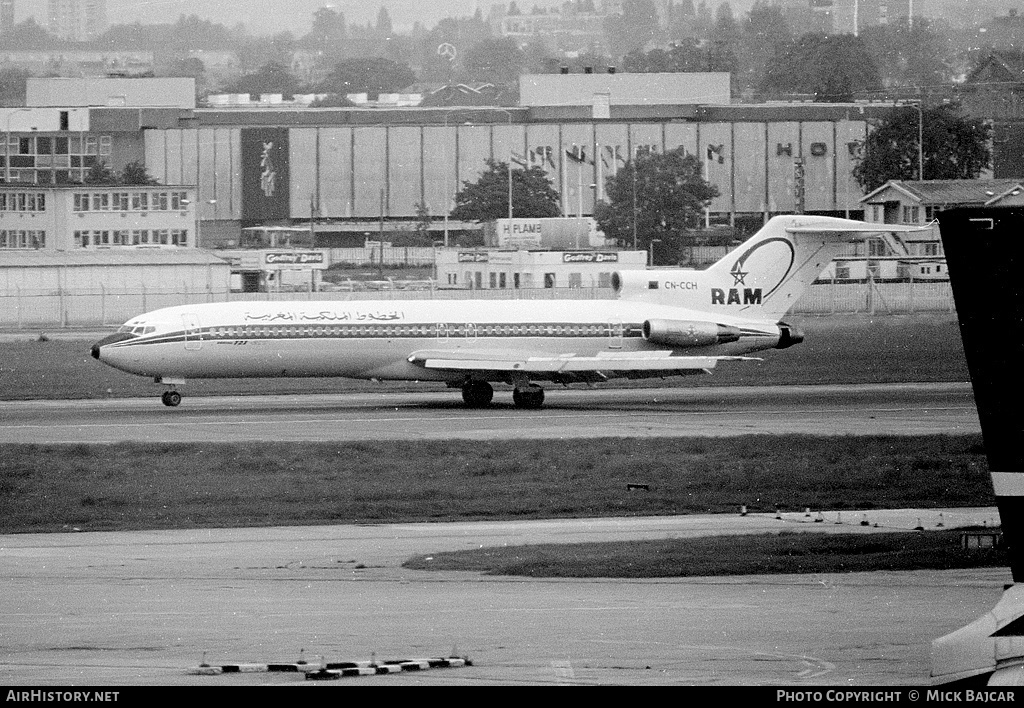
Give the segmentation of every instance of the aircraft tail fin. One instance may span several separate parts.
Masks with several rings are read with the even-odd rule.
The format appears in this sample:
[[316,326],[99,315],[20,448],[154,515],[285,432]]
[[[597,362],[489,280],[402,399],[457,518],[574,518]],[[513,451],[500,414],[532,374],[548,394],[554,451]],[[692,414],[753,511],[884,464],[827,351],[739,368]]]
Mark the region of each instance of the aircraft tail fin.
[[1024,422],[1019,393],[1024,384],[1020,363],[1024,360],[1024,309],[1021,305],[1022,286],[1019,274],[1024,267],[1024,244],[1019,237],[1024,229],[1024,208],[954,209],[940,214],[939,223],[961,332],[1001,522],[1002,537],[1014,583],[991,612],[970,625],[932,643],[932,682],[939,684],[981,685],[1024,685],[1024,448],[1019,444]]
[[670,269],[616,274],[613,283],[622,298],[657,299],[660,303],[696,308],[706,311],[756,319],[779,319],[790,310],[808,286],[819,276],[850,241],[888,232],[917,230],[921,227],[869,223],[833,217],[802,215],[774,216],[752,237],[704,271]]

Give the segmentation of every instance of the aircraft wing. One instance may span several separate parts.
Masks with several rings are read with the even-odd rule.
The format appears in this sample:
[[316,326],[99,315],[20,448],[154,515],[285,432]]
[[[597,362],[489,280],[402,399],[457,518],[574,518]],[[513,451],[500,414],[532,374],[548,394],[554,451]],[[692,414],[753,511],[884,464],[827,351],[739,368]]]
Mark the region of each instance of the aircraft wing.
[[470,350],[429,350],[415,352],[407,358],[410,362],[429,369],[457,371],[504,372],[520,372],[541,377],[548,376],[607,373],[612,376],[620,376],[630,372],[710,373],[719,361],[759,360],[751,357],[729,356],[673,356],[671,351],[656,351],[634,352],[625,351],[603,352],[595,356],[578,356],[574,354],[534,353],[525,352]]

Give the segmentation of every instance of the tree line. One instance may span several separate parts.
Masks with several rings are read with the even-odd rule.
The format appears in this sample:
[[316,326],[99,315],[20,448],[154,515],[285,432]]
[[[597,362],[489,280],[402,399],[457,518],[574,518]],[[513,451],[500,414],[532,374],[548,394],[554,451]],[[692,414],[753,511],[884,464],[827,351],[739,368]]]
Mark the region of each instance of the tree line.
[[[79,49],[152,51],[157,58],[158,75],[195,77],[202,93],[323,93],[328,94],[396,92],[415,84],[478,83],[515,86],[521,73],[550,73],[611,65],[628,72],[730,72],[735,95],[759,99],[804,96],[833,100],[912,87],[918,89],[951,83],[971,58],[957,49],[949,27],[922,19],[865,29],[860,35],[799,34],[777,5],[759,0],[748,13],[735,17],[728,2],[721,2],[713,15],[705,1],[671,0],[661,17],[653,0],[624,0],[621,13],[603,17],[604,37],[578,52],[567,54],[546,37],[536,36],[522,45],[511,37],[497,36],[479,9],[472,17],[443,18],[432,29],[418,24],[407,33],[396,32],[386,8],[381,7],[375,21],[363,25],[347,22],[343,13],[327,5],[314,12],[309,32],[299,37],[288,31],[265,37],[252,37],[241,25],[231,28],[186,14],[169,24],[115,24],[93,42],[69,44],[51,36],[30,17],[0,38],[6,49]],[[196,50],[231,51],[237,56],[241,77],[219,85],[207,81],[202,61],[187,55]],[[0,70],[0,90],[5,95],[25,77],[15,69]],[[592,0],[569,0],[560,11],[569,15],[596,12]],[[513,0],[504,9],[506,15],[525,14]],[[455,57],[438,53],[438,47],[449,44],[457,49]],[[301,53],[306,63],[301,69],[293,61]],[[514,91],[503,102],[515,103]]]

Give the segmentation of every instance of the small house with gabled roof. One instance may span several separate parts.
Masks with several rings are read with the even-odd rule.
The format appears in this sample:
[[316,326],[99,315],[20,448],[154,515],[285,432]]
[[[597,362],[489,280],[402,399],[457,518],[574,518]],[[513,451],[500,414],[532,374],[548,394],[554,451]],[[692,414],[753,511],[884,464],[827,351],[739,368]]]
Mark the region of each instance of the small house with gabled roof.
[[900,238],[877,238],[869,241],[866,255],[879,261],[877,270],[884,276],[907,278],[947,279],[943,250],[936,219],[940,212],[953,207],[1007,205],[1024,205],[1024,180],[1012,179],[981,179],[974,180],[891,180],[861,198],[866,221],[872,223],[919,225],[925,228],[918,232],[903,233]]

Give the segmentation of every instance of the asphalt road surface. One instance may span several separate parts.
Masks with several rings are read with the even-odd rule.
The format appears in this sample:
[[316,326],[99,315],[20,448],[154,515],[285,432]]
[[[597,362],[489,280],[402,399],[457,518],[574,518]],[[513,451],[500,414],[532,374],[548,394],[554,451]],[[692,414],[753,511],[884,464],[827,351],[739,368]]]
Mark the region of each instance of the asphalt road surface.
[[[997,523],[995,510],[872,511],[866,528],[859,513],[829,514],[821,524],[802,515],[698,516],[529,522],[347,526],[0,536],[0,685],[32,686],[205,685],[549,685],[897,686],[927,684],[930,642],[992,609],[1010,575],[1006,569],[644,580],[545,580],[406,570],[400,563],[411,555],[492,545],[589,540],[643,539],[780,530],[861,533],[892,529]],[[542,411],[517,411],[499,391],[496,405],[482,412],[463,409],[456,393],[277,397],[186,398],[179,409],[164,408],[157,399],[0,403],[0,442],[50,442],[417,439],[446,438],[721,435],[761,433],[877,434],[966,433],[980,430],[969,385],[944,384],[707,389],[552,390]],[[257,672],[198,677],[188,671],[204,662],[212,665],[431,658],[452,654],[469,657],[474,666],[348,678],[328,684],[303,680],[302,675]]]
[[[14,535],[0,536],[0,685],[28,686],[452,685],[900,686],[927,684],[930,642],[992,609],[1010,575],[1007,570],[791,575],[645,580],[540,580],[461,573],[405,570],[400,563],[410,555],[488,545],[675,537],[774,530],[872,532],[876,522],[886,529],[993,522],[994,509],[869,512],[870,527],[844,522],[831,512],[824,523],[810,521],[802,515],[696,516],[508,522]],[[299,661],[326,662],[427,658],[452,655],[469,657],[474,666],[342,679],[330,684],[309,681],[297,673],[252,673],[199,676],[188,673],[203,662],[215,666]]]
[[186,397],[179,408],[166,408],[156,398],[68,401],[0,401],[0,443],[93,442],[144,441],[153,442],[302,441],[331,440],[547,438],[684,436],[799,433],[816,434],[895,434],[972,433],[981,432],[969,383],[806,386],[581,390],[549,390],[544,409],[533,411],[514,409],[508,391],[496,391],[495,405],[481,411],[464,408],[458,391],[444,392],[275,396]]

